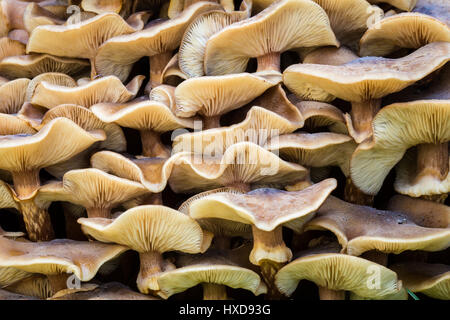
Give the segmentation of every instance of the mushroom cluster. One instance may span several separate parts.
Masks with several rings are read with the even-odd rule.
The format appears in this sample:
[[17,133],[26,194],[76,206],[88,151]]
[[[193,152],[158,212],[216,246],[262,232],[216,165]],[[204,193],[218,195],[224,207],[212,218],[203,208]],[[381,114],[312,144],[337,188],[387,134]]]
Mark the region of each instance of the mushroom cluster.
[[444,0],[108,0],[0,0],[0,299],[94,300],[275,299],[367,300],[450,299],[450,154],[450,1]]

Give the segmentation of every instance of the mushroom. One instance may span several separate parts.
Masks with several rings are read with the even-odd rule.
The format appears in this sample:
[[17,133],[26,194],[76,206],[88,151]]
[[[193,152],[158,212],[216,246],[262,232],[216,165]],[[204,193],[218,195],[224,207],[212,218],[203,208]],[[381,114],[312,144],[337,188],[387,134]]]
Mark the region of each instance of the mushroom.
[[97,53],[98,49],[104,42],[113,37],[124,34],[130,34],[142,29],[148,17],[147,13],[137,13],[133,15],[126,21],[116,13],[104,13],[80,22],[72,24],[59,26],[51,25],[40,26],[34,29],[30,36],[27,46],[27,53],[45,53],[58,56],[89,59],[91,64],[91,79],[94,79],[97,74],[95,67],[94,59]]
[[351,162],[351,176],[354,183],[357,187],[367,194],[374,195],[379,191],[385,178],[389,172],[403,157],[407,149],[417,145],[417,156],[413,171],[407,171],[409,178],[398,177],[394,186],[398,192],[404,192],[411,196],[435,199],[445,199],[450,189],[448,143],[450,139],[450,126],[448,113],[450,109],[449,100],[422,100],[405,103],[398,103],[384,107],[375,118],[373,122],[374,140],[360,144],[353,155]]
[[158,292],[160,288],[156,280],[161,274],[175,268],[170,262],[164,260],[162,254],[169,251],[179,251],[189,253],[198,253],[206,251],[210,244],[212,237],[210,233],[204,232],[194,220],[180,212],[160,205],[144,205],[127,210],[116,219],[94,218],[81,218],[77,221],[82,225],[82,230],[87,234],[100,241],[118,243],[126,246],[138,252],[140,257],[140,269],[137,281],[137,286],[142,293]]
[[219,5],[214,3],[201,1],[190,6],[179,15],[171,19],[163,21],[160,20],[152,21],[142,30],[129,35],[124,35],[112,38],[105,42],[99,49],[95,61],[95,66],[99,74],[104,76],[109,75],[115,75],[123,81],[127,78],[134,63],[143,57],[148,56],[150,61],[150,81],[146,88],[146,92],[162,83],[161,74],[167,64],[172,56],[172,51],[176,49],[180,44],[183,32],[188,26],[198,15],[208,11],[221,9]]
[[413,292],[419,292],[435,299],[448,300],[450,299],[450,266],[448,265],[435,263],[433,264],[416,262],[410,262],[408,263],[396,264],[389,267],[396,272],[406,288],[407,288]]
[[450,20],[449,5],[446,1],[440,0],[418,0],[416,5],[412,11],[425,14],[435,17],[449,26],[450,26]]
[[35,202],[41,207],[47,208],[52,201],[64,201],[76,204],[85,207],[89,218],[111,218],[111,210],[127,200],[146,194],[148,191],[144,186],[139,183],[114,176],[94,168],[72,170],[65,173],[62,181],[56,181],[50,182],[40,187],[35,198]]
[[0,40],[0,61],[7,57],[12,56],[22,55],[25,54],[25,47],[21,42],[14,40],[13,40],[8,37],[1,37]]
[[381,98],[391,93],[396,92],[410,85],[442,67],[450,59],[450,43],[441,42],[428,44],[405,57],[397,59],[388,59],[376,57],[361,58],[340,66],[309,64],[302,64],[292,65],[283,72],[283,82],[289,89],[302,98],[316,100],[332,100],[334,96],[352,103],[351,116],[346,115],[347,127],[351,135],[358,144],[372,136],[372,120],[379,110],[381,103]]
[[189,209],[189,215],[195,219],[208,218],[221,218],[252,225],[253,241],[253,249],[250,254],[250,263],[260,266],[262,275],[268,287],[268,295],[273,298],[277,296],[277,291],[274,285],[274,277],[276,272],[287,262],[292,259],[292,252],[284,243],[282,235],[282,225],[289,223],[289,227],[301,230],[304,223],[311,219],[314,213],[337,185],[336,180],[328,179],[300,191],[291,192],[273,189],[257,189],[245,194],[236,194],[227,192],[215,193],[191,202]]
[[1,289],[0,290],[0,300],[38,300],[38,298],[30,296],[19,294],[14,293]]
[[73,78],[63,73],[53,72],[46,72],[48,73],[43,73],[35,77],[29,82],[26,93],[26,101],[30,101],[38,84],[45,81],[49,84],[57,85],[67,87],[77,87],[77,82]]
[[[280,292],[288,296],[293,294],[301,280],[308,280],[316,283],[319,288],[320,300],[345,300],[345,291],[350,291],[362,297],[373,298],[381,298],[391,294],[395,294],[402,289],[401,281],[398,280],[395,272],[383,266],[365,259],[340,253],[338,247],[334,242],[326,245],[320,245],[297,253],[297,258],[279,270],[275,277],[275,283]],[[375,284],[372,276],[370,275],[375,273],[379,276]]]
[[204,63],[205,74],[214,76],[226,74],[244,72],[250,58],[256,58],[258,63],[257,71],[263,71],[274,70],[280,72],[280,56],[282,52],[292,49],[317,47],[318,46],[339,45],[331,28],[326,12],[317,4],[308,0],[284,0],[275,2],[257,15],[237,23],[227,26],[208,40],[205,52]]
[[107,261],[121,254],[128,249],[125,246],[105,244],[99,242],[73,241],[74,240],[61,239],[37,243],[13,241],[0,237],[0,267],[4,267],[15,268],[26,272],[43,274],[47,276],[50,286],[50,291],[55,293],[58,291],[67,287],[66,281],[70,273],[74,274],[80,281],[90,281],[96,274],[101,265]]
[[81,2],[81,6],[83,10],[96,13],[97,14],[110,13],[114,13],[119,14],[121,11],[123,4],[124,0],[83,0]]
[[95,142],[105,140],[104,132],[95,131],[89,132],[82,129],[70,120],[62,118],[58,118],[51,121],[36,134],[9,135],[0,137],[0,169],[9,171],[13,178],[15,195],[19,201],[19,206],[24,219],[29,238],[34,241],[50,240],[53,236],[53,232],[49,215],[46,210],[38,208],[32,199],[40,184],[39,173],[40,169],[66,160],[85,149]]
[[245,73],[217,76],[208,76],[192,78],[185,81],[175,88],[176,106],[175,115],[182,117],[190,117],[196,114],[202,115],[205,129],[208,129],[220,127],[220,117],[225,113],[243,106],[262,94],[265,91],[281,82],[281,78],[279,72],[262,72],[253,74]]
[[190,256],[184,255],[177,259],[177,263],[180,267],[165,273],[158,278],[158,282],[160,289],[159,295],[166,299],[173,295],[184,291],[190,288],[201,284],[203,291],[203,300],[228,300],[226,287],[237,289],[244,289],[252,292],[253,294],[258,295],[266,293],[267,288],[261,280],[259,275],[253,271],[234,263],[232,257],[233,251],[221,251],[209,250],[201,255],[194,255]]
[[[162,86],[166,86],[163,84],[165,84],[174,88],[178,85],[184,80],[185,80],[189,77],[181,71],[179,67],[178,54],[177,52],[169,61],[162,72],[161,77],[163,85],[159,85]],[[153,90],[149,93],[152,94]],[[151,96],[150,97],[150,99],[153,100]],[[157,88],[160,86],[156,87]]]
[[17,113],[22,106],[26,99],[27,88],[31,80],[23,78],[12,80],[0,85],[0,95],[2,98],[0,101],[0,112],[4,114],[13,114]]
[[450,42],[450,28],[442,22],[437,19],[427,15],[418,13],[402,13],[383,19],[378,23],[370,27],[361,38],[359,51],[361,56],[388,56],[403,48],[410,49],[416,49],[433,42]]
[[402,10],[405,11],[411,11],[415,6],[418,0],[368,0],[369,3],[377,4],[380,3],[386,3],[392,6]]

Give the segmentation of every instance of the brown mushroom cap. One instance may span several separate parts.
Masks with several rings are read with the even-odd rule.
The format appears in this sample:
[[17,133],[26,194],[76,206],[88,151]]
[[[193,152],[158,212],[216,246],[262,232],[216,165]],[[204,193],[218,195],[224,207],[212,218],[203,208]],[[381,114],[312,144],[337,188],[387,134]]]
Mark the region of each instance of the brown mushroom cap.
[[404,286],[414,292],[420,292],[435,299],[448,300],[450,299],[450,266],[443,264],[432,264],[417,262],[412,262],[408,263],[396,264],[389,267],[397,273],[399,277],[403,282]]
[[380,3],[386,3],[392,5],[392,6],[405,11],[411,11],[415,6],[418,0],[368,0],[369,3],[377,4]]
[[[354,183],[357,187],[367,194],[375,195],[380,189],[385,178],[389,172],[401,159],[409,147],[424,143],[443,143],[450,140],[450,118],[448,114],[450,110],[449,100],[422,100],[405,103],[397,103],[383,108],[374,119],[373,124],[374,133],[373,140],[359,145],[354,154],[351,161],[351,176]],[[438,179],[428,176],[422,177],[425,184],[430,184],[434,188],[427,187],[428,190],[444,187],[449,185],[444,178],[444,183]]]
[[442,228],[427,228],[416,224],[405,214],[397,212],[378,210],[370,207],[351,204],[330,196],[324,203],[318,211],[315,218],[309,222],[305,228],[308,230],[328,230],[334,233],[342,247],[342,252],[352,255],[358,256],[367,251],[376,250],[387,253],[392,253],[397,254],[407,250],[439,251],[447,248],[450,244],[450,229]]
[[39,273],[47,275],[52,275],[64,273],[72,273],[82,281],[88,281],[93,278],[102,264],[128,250],[126,247],[118,245],[110,245],[97,242],[84,242],[65,239],[61,239],[38,243],[14,241],[0,237],[1,248],[0,251],[0,266],[5,267],[11,267],[33,273]]
[[67,87],[55,85],[44,82],[39,83],[36,87],[30,103],[45,107],[49,109],[64,104],[76,104],[88,108],[96,103],[105,102],[122,103],[133,99],[136,95],[145,77],[138,75],[125,86],[122,83],[117,77],[113,76],[104,77],[90,82],[81,86],[73,87]]
[[383,19],[378,23],[368,29],[360,41],[360,56],[386,56],[402,48],[415,49],[419,48],[429,43],[436,42],[450,42],[450,28],[442,22],[428,15],[417,13],[402,13]]
[[43,73],[33,78],[30,82],[27,88],[26,97],[26,101],[30,101],[38,84],[44,81],[50,84],[52,84],[67,87],[76,87],[77,85],[76,81],[71,77],[63,73],[51,72]]
[[[249,59],[253,57],[262,57],[272,53],[280,53],[289,49],[331,45],[338,46],[338,43],[331,29],[327,14],[320,6],[310,0],[283,0],[274,3],[263,11],[253,17],[231,25],[216,34],[209,39],[206,48],[204,62],[205,75],[219,75],[243,72],[246,68]],[[259,66],[260,70],[266,70],[266,66]],[[279,65],[274,67],[279,69]]]
[[300,112],[304,118],[305,123],[303,128],[306,130],[316,130],[322,127],[327,127],[329,131],[342,134],[348,134],[348,130],[345,121],[344,114],[337,108],[333,105],[321,102],[313,101],[300,101],[295,104]]

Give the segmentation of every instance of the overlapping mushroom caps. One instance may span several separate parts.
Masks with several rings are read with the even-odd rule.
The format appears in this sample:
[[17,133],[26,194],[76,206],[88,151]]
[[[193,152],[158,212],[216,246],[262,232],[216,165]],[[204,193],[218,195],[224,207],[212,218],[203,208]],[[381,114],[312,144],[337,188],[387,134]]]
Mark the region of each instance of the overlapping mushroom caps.
[[347,125],[351,136],[359,143],[372,136],[372,121],[380,108],[381,98],[391,93],[399,91],[444,66],[450,58],[450,42],[439,42],[426,45],[405,57],[397,59],[388,59],[377,57],[371,57],[361,58],[339,66],[308,64],[299,64],[290,66],[283,72],[283,83],[298,96],[307,99],[329,101],[337,97],[352,103],[351,116],[346,116]]
[[368,0],[369,3],[379,4],[380,3],[386,3],[392,6],[405,11],[411,11],[415,6],[418,0]]
[[180,212],[164,206],[156,205],[144,205],[127,210],[116,219],[94,218],[82,218],[78,220],[84,232],[96,239],[103,242],[111,242],[124,245],[138,252],[140,256],[140,269],[137,281],[138,289],[144,293],[156,292],[160,290],[157,280],[161,274],[175,268],[171,262],[164,260],[162,253],[170,251],[179,251],[189,253],[198,253],[206,251],[210,244],[213,235],[205,231],[191,218]]
[[335,179],[328,179],[300,191],[291,192],[274,189],[257,189],[245,194],[237,194],[224,192],[212,194],[194,201],[189,205],[189,215],[195,219],[206,218],[221,218],[252,225],[252,229],[254,245],[250,255],[250,263],[261,266],[261,271],[266,283],[269,287],[270,295],[277,294],[273,282],[275,274],[283,264],[291,260],[292,252],[284,243],[282,235],[282,225],[286,224],[297,230],[302,230],[303,224],[312,218],[314,213],[337,185]]
[[204,67],[206,75],[219,75],[244,72],[250,58],[257,58],[258,66],[257,71],[264,71],[271,70],[280,71],[280,54],[286,50],[331,45],[338,46],[338,42],[330,26],[330,22],[326,13],[320,6],[310,0],[283,0],[276,2],[258,14],[250,18],[226,27],[208,40],[205,52]]

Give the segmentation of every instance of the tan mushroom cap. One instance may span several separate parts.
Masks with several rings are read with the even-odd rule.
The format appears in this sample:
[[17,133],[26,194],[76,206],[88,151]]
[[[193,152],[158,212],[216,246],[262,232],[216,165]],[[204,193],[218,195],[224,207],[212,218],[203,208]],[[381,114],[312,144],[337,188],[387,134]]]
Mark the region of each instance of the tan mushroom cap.
[[28,134],[33,134],[37,131],[31,127],[28,122],[14,115],[0,113],[0,135],[5,135]]
[[30,276],[20,281],[14,283],[4,288],[9,291],[8,292],[22,295],[34,297],[40,299],[45,299],[53,294],[50,282],[47,277],[41,274],[36,273],[34,274],[30,274]]
[[13,79],[20,78],[32,78],[42,73],[51,72],[58,72],[70,75],[77,75],[89,67],[89,61],[72,58],[58,57],[46,54],[30,54],[28,55],[23,55],[7,57],[0,61],[0,75]]
[[126,201],[144,194],[148,193],[147,189],[139,183],[114,176],[94,168],[72,170],[64,174],[62,183],[58,181],[48,183],[44,185],[39,189],[35,199],[36,203],[42,206],[47,206],[53,201],[65,201],[80,205],[86,208],[112,208]]
[[239,142],[226,149],[222,156],[216,154],[215,157],[184,152],[173,155],[170,159],[174,165],[169,179],[169,183],[172,190],[177,193],[185,193],[198,192],[236,184],[242,184],[263,185],[267,184],[278,185],[283,185],[293,183],[303,179],[307,175],[307,170],[302,166],[283,161],[274,154],[253,143],[247,142]]
[[447,24],[447,26],[450,26],[450,7],[449,3],[445,0],[418,0],[416,5],[412,11],[415,12],[426,14],[434,17]]
[[100,75],[115,75],[124,82],[131,70],[133,64],[141,58],[147,56],[151,56],[175,50],[180,44],[184,31],[193,20],[200,14],[212,10],[217,10],[221,8],[218,4],[209,2],[201,1],[190,6],[175,18],[159,23],[151,24],[141,31],[128,35],[117,36],[105,42],[99,49],[95,61],[95,66]]
[[297,133],[281,135],[273,139],[269,139],[264,147],[268,150],[276,153],[283,159],[309,167],[339,166],[346,177],[350,175],[350,159],[357,145],[350,136],[341,134],[325,132],[319,133]]
[[397,273],[399,278],[403,281],[404,286],[414,292],[419,292],[435,299],[448,300],[450,299],[450,266],[443,264],[431,264],[419,262],[412,262],[408,263],[396,264],[389,267]]
[[26,31],[31,34],[34,29],[39,26],[44,25],[60,25],[66,22],[55,15],[51,12],[42,7],[36,3],[31,3],[27,5],[27,6],[23,14],[23,23]]
[[220,115],[243,106],[262,94],[265,91],[281,82],[281,75],[277,72],[261,72],[252,74],[246,73],[218,76],[209,76],[193,78],[187,80],[176,87],[175,92],[177,106],[175,114],[182,117],[189,117],[198,114],[208,117]]
[[334,233],[342,247],[342,253],[346,253],[350,255],[358,256],[367,251],[376,250],[387,253],[391,253],[398,254],[404,251],[409,250],[438,251],[446,249],[450,244],[450,229],[442,228],[427,228],[416,224],[405,214],[397,212],[378,210],[370,207],[351,204],[334,197],[329,197],[318,211],[315,218],[309,222],[305,228],[307,230],[328,230]]
[[354,52],[345,46],[342,46],[338,48],[332,47],[321,47],[309,52],[305,55],[303,59],[303,63],[310,64],[338,65],[344,64],[359,58]]
[[7,114],[13,114],[17,113],[22,106],[26,99],[26,93],[27,87],[30,82],[29,79],[22,78],[20,79],[12,80],[0,85],[0,94],[1,98],[0,103],[0,112]]
[[203,283],[222,285],[235,289],[244,289],[250,291],[256,295],[267,293],[267,288],[257,273],[249,269],[237,265],[218,252],[213,253],[193,256],[185,260],[181,267],[165,273],[158,278],[158,283],[161,291],[159,294],[166,299],[171,296]]
[[62,161],[66,160],[85,149],[95,142],[103,140],[106,138],[103,131],[93,131],[89,132],[84,130],[69,119],[61,118],[57,118],[50,122],[37,133],[33,135],[28,135],[6,136],[0,137],[0,167],[2,169],[14,172],[31,170],[49,166]]
[[133,99],[136,95],[145,77],[138,75],[129,82],[125,87],[120,80],[114,76],[104,77],[90,82],[81,86],[73,87],[67,87],[46,83],[45,81],[38,84],[30,102],[37,105],[50,109],[62,104],[76,104],[88,108],[97,103],[103,102],[122,103]]
[[[188,76],[180,70],[179,65],[178,57],[178,53],[176,53],[169,61],[163,70],[161,75],[162,83],[172,86],[176,86],[184,80],[185,80],[189,77]],[[150,99],[152,100],[151,96]]]
[[82,230],[87,234],[102,242],[111,242],[121,244],[141,253],[152,251],[156,251],[161,253],[171,251],[180,251],[188,253],[198,253],[206,251],[212,239],[211,234],[203,232],[199,225],[190,217],[180,212],[164,206],[156,205],[144,205],[127,210],[115,219],[95,218],[81,218],[77,220],[82,226]]
[[149,95],[150,100],[160,102],[166,105],[173,112],[175,112],[176,108],[175,95],[175,91],[176,87],[171,85],[162,84],[152,89]]
[[26,97],[26,101],[30,101],[38,84],[44,81],[51,84],[68,87],[77,87],[77,82],[73,78],[63,73],[53,72],[49,72],[47,73],[43,73],[33,78],[30,82],[27,88]]
[[388,294],[384,296],[373,298],[362,297],[352,292],[350,292],[349,300],[408,300],[409,296],[409,295],[407,291],[403,285],[402,288],[398,291],[392,294]]
[[320,6],[310,0],[283,0],[274,3],[262,12],[253,17],[231,25],[216,34],[209,39],[206,48],[204,62],[205,75],[218,75],[243,72],[246,68],[249,59],[253,57],[261,57],[271,53],[280,53],[290,49],[331,45],[338,46],[338,42],[331,29],[327,14]]
[[172,152],[175,153],[186,151],[192,151],[195,153],[203,153],[204,149],[212,149],[217,150],[222,153],[233,144],[240,142],[247,141],[263,146],[270,137],[293,132],[303,126],[303,120],[299,117],[286,118],[274,112],[254,105],[248,112],[245,119],[241,122],[227,127],[223,127],[183,134],[176,137],[173,141],[173,147]]
[[0,61],[5,58],[11,56],[25,55],[25,47],[21,42],[14,40],[11,39],[7,37],[3,37],[1,38],[0,39]]
[[419,48],[429,43],[436,42],[450,42],[450,28],[444,23],[428,15],[417,13],[402,13],[383,19],[377,24],[368,29],[360,41],[360,56],[386,56],[402,48],[415,49]]
[[[301,280],[308,280],[314,282],[319,286],[334,290],[344,290],[351,291],[363,297],[374,298],[381,298],[387,295],[397,293],[401,288],[401,282],[398,281],[396,273],[385,267],[374,262],[357,257],[334,252],[330,249],[314,248],[302,252],[301,256],[279,270],[275,277],[276,279],[275,283],[280,292],[288,296],[293,294]],[[370,270],[375,270],[379,276],[379,289],[372,284],[370,277],[374,272]]]
[[426,45],[407,56],[397,59],[389,59],[378,57],[371,57],[361,58],[340,66],[309,64],[299,64],[288,67],[283,74],[283,82],[290,90],[300,97],[307,99],[318,100],[329,99],[327,95],[323,96],[323,91],[334,96],[347,101],[358,102],[381,98],[391,93],[399,91],[445,65],[450,58],[450,43],[439,42]]
[[113,13],[104,13],[81,22],[67,25],[57,26],[50,25],[40,26],[34,29],[30,36],[27,46],[27,53],[31,52],[52,54],[57,56],[93,59],[97,53],[98,47],[108,39],[119,35],[132,33],[142,29],[144,25],[144,21],[130,19],[133,24],[129,24],[121,17],[117,14]]
[[359,40],[370,24],[379,21],[384,15],[383,10],[376,6],[372,6],[365,0],[341,0],[337,1],[333,0],[312,0],[323,8],[329,17],[331,27],[340,43],[344,45],[348,45],[352,47],[356,47]]
[[39,298],[27,295],[19,294],[7,291],[7,290],[0,289],[0,300],[39,300]]
[[123,4],[123,0],[88,0],[82,0],[81,3],[81,7],[86,11],[93,12],[97,14],[109,13],[110,12],[114,13],[119,14],[122,8]]
[[276,189],[257,189],[246,194],[239,194],[226,192],[220,193],[215,193],[192,202],[189,208],[189,212],[190,216],[196,219],[207,218],[220,218],[256,226],[259,229],[265,231],[271,231],[280,225],[293,221],[305,223],[312,218],[311,213],[313,213],[320,207],[323,202],[336,187],[337,183],[335,179],[328,179],[313,185],[303,190],[290,192]]
[[46,242],[33,243],[31,242],[22,242],[10,240],[0,237],[1,248],[0,253],[0,266],[5,267],[11,267],[33,273],[39,273],[47,275],[54,275],[64,273],[72,273],[82,281],[88,281],[93,278],[102,264],[128,250],[126,247],[118,245],[112,245],[95,242],[87,242],[64,239],[59,239]]
[[118,282],[111,282],[102,284],[92,289],[73,292],[62,292],[60,291],[51,297],[46,300],[160,300],[159,298],[153,297],[149,295],[145,295],[131,290],[131,289],[124,285]]
[[10,267],[0,267],[0,287],[3,288],[20,281],[29,277],[33,274],[22,270]]
[[[1,180],[0,181],[0,208],[12,208],[19,209],[19,207],[16,201],[15,197],[15,193],[10,185],[5,182]],[[3,235],[1,231],[3,231],[0,226],[0,235],[1,237]]]
[[219,11],[211,11],[198,16],[189,26],[186,30],[181,41],[180,48],[178,54],[178,58],[180,69],[183,72],[190,78],[204,76],[204,55],[207,43],[210,38],[225,27],[240,20],[240,17],[237,17],[230,13]]
[[326,103],[314,101],[300,101],[295,104],[300,112],[304,118],[304,129],[309,130],[316,129],[322,127],[326,127],[332,132],[343,134],[348,134],[348,130],[346,125],[344,116],[343,112],[334,106]]
[[91,156],[91,166],[115,175],[122,178],[142,183],[149,191],[156,193],[164,190],[172,170],[172,163],[168,159],[160,158],[147,158],[136,159],[128,158],[118,153],[107,151],[100,151]]
[[[359,145],[354,154],[351,161],[351,176],[354,184],[366,194],[375,195],[380,189],[386,176],[389,172],[403,157],[407,149],[422,143],[443,143],[450,140],[450,104],[449,100],[423,100],[406,103],[398,103],[384,107],[373,120],[373,140]],[[425,175],[424,179],[433,179]]]
[[138,100],[125,103],[99,103],[92,106],[91,110],[98,118],[107,123],[115,123],[121,126],[141,130],[151,130],[157,132],[165,132],[181,128],[194,128],[194,119],[184,119],[175,116],[168,106],[158,101],[146,100]]
[[415,223],[421,226],[432,228],[448,228],[450,225],[450,207],[444,204],[438,203],[434,201],[408,197],[409,196],[396,195],[389,200],[387,208],[391,211],[401,212],[405,214]]
[[377,4],[382,3],[386,3],[391,5],[392,6],[405,11],[411,11],[415,6],[418,0],[368,0],[369,3]]

